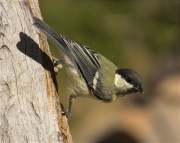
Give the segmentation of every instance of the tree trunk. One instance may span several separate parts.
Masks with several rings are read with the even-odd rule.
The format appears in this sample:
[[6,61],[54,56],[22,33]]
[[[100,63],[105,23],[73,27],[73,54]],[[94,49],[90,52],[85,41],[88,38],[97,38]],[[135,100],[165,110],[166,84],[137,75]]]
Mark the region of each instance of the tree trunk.
[[0,0],[0,142],[3,143],[11,142],[15,143],[32,142],[47,142],[51,143],[60,142],[72,142],[66,117],[61,115],[61,109],[59,99],[57,92],[57,85],[51,59],[49,48],[45,36],[36,29],[33,25],[32,16],[41,17],[40,8],[39,10],[38,0]]

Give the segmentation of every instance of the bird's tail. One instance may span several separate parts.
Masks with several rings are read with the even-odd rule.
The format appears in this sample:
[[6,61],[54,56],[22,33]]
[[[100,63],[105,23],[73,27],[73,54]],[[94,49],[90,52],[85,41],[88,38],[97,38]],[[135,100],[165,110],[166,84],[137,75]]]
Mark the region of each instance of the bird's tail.
[[33,17],[34,23],[32,24],[36,27],[45,34],[46,34],[51,41],[65,54],[67,54],[67,50],[66,45],[62,39],[49,27],[46,23],[36,17]]

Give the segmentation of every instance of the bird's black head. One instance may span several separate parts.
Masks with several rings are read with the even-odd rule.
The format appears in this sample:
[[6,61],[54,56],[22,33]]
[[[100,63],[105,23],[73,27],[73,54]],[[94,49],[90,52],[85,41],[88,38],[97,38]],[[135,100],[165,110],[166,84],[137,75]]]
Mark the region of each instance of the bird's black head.
[[121,86],[125,88],[125,87],[127,88],[124,94],[130,94],[135,92],[139,92],[144,93],[144,92],[141,86],[142,82],[142,78],[141,77],[138,73],[133,70],[129,69],[117,69],[115,74],[122,78],[121,80],[120,78],[118,79],[123,81],[124,82],[119,82],[119,84],[123,84]]

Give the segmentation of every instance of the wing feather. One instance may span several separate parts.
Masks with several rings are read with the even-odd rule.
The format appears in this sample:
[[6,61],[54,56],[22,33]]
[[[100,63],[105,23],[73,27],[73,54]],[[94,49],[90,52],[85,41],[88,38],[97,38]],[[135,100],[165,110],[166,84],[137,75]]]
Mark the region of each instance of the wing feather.
[[98,53],[95,52],[89,48],[78,43],[74,41],[70,40],[66,37],[62,35],[61,36],[62,38],[67,45],[67,46],[71,52],[72,55],[79,69],[82,73],[86,82],[87,82],[88,88],[89,86],[91,90],[93,87],[93,80],[95,76],[96,71],[101,67],[101,66],[98,60]]

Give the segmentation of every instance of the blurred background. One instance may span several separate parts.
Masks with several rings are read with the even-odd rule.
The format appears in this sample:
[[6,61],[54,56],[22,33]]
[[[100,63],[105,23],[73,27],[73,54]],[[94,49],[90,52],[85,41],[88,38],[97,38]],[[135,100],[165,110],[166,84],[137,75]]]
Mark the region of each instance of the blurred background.
[[[180,66],[179,23],[179,0],[163,1],[103,1],[87,1],[39,0],[40,7],[44,21],[55,30],[57,34],[63,34],[67,36],[71,39],[79,42],[102,54],[113,62],[119,67],[135,69],[143,78],[143,87],[145,94],[139,93],[122,97],[111,103],[104,103],[88,99],[78,98],[73,105],[72,115],[69,121],[70,129],[74,143],[100,143],[113,142],[122,143],[126,142],[133,143],[176,143],[180,142],[179,136],[180,132]],[[69,95],[67,91],[67,76],[64,67],[57,76],[58,86],[61,103],[67,108]],[[61,58],[58,49],[49,41],[51,52],[54,57]]]

